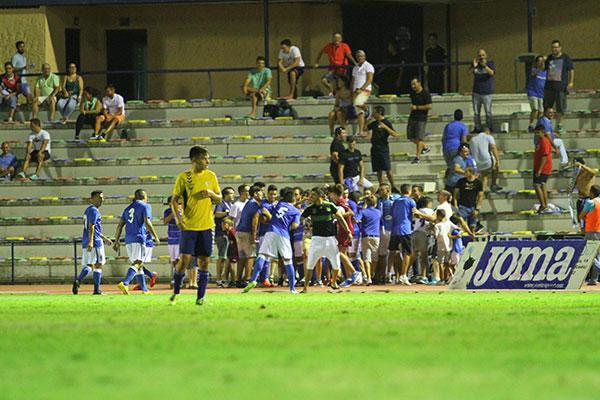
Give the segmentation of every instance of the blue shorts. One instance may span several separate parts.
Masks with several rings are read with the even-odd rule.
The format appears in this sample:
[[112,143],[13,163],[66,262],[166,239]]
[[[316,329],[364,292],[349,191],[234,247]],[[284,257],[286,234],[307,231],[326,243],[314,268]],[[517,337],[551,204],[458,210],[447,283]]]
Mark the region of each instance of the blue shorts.
[[181,254],[189,254],[193,256],[204,257],[210,257],[212,253],[213,240],[212,229],[199,231],[185,230],[181,231],[180,243],[179,244]]

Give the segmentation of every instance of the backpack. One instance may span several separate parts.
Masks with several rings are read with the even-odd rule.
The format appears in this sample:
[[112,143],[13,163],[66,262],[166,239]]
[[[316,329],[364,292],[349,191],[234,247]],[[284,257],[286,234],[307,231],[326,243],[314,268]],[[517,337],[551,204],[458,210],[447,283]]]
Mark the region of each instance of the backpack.
[[281,99],[274,105],[265,105],[263,109],[263,117],[270,117],[274,119],[278,117],[291,117],[295,119],[298,117],[297,112],[293,108],[286,100]]

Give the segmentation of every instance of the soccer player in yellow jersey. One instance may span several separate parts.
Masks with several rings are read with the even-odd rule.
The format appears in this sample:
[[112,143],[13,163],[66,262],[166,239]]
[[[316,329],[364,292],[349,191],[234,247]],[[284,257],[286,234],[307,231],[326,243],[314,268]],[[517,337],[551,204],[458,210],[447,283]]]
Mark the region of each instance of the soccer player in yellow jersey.
[[[204,305],[204,297],[209,277],[208,262],[211,255],[213,242],[212,231],[215,225],[212,208],[212,204],[218,204],[223,201],[216,174],[208,169],[210,163],[208,150],[202,146],[195,146],[190,149],[189,157],[193,168],[180,174],[177,178],[171,200],[170,206],[178,227],[181,231],[180,244],[180,252],[181,256],[174,275],[174,291],[170,298],[170,304],[175,305],[179,296],[181,285],[192,256],[197,256],[199,269],[198,280],[197,305]],[[182,199],[183,209],[182,217],[179,211],[179,203]]]

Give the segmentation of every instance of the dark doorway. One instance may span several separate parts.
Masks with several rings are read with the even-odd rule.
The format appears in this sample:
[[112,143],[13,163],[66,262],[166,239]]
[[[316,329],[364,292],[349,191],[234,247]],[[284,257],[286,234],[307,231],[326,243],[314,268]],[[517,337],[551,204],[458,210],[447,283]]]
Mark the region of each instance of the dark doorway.
[[[372,64],[411,62],[423,62],[423,10],[421,6],[384,2],[370,2],[366,4],[351,3],[342,5],[344,41],[348,43],[353,52],[361,48],[366,52],[367,60]],[[394,94],[410,93],[410,77],[422,75],[421,68],[388,68],[383,71],[376,67],[375,81],[380,87],[380,94]],[[388,49],[391,43],[395,47],[393,55]]]
[[[147,34],[146,30],[107,30],[107,68],[110,71],[138,70],[146,70],[147,64]],[[107,77],[107,83],[111,83],[115,85],[116,91],[120,94],[127,100],[145,99],[147,91],[147,79],[145,74],[109,74]]]
[[65,50],[66,55],[65,64],[66,69],[70,63],[75,63],[79,71],[81,71],[82,67],[80,63],[80,29],[65,29]]

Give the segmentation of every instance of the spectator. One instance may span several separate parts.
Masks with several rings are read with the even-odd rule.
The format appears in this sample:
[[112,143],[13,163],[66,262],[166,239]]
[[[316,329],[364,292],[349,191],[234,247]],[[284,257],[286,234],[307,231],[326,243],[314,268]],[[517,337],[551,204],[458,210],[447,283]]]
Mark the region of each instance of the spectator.
[[14,69],[10,61],[4,64],[5,72],[2,78],[0,89],[1,90],[0,103],[9,106],[9,117],[6,122],[12,123],[17,106],[18,100],[18,96],[22,90],[22,85],[19,81],[19,76],[14,74]]
[[372,283],[372,262],[377,260],[378,251],[380,239],[380,232],[382,217],[381,211],[375,207],[377,203],[377,200],[375,196],[370,195],[365,198],[365,208],[360,210],[357,219],[361,224],[361,236],[362,256],[365,266],[365,273],[367,277],[366,283],[369,287]]
[[533,185],[540,204],[538,211],[540,213],[548,213],[548,194],[546,186],[547,180],[552,170],[551,145],[545,134],[545,129],[543,125],[537,125],[535,131],[538,141],[535,148],[534,161],[534,174]]
[[339,172],[340,168],[340,157],[345,151],[344,142],[346,139],[346,131],[343,127],[338,127],[335,131],[335,135],[333,140],[330,145],[330,173],[333,179],[335,184],[343,182],[343,179],[339,180],[341,176]]
[[346,140],[348,145],[348,149],[341,153],[339,157],[339,178],[342,183],[343,181],[350,191],[362,191],[364,187],[369,188],[374,185],[364,177],[364,164],[360,150],[356,149],[356,139],[352,136],[348,136]]
[[[110,135],[115,128],[125,119],[125,105],[123,97],[115,93],[115,88],[113,84],[109,84],[105,87],[106,95],[102,100],[103,109],[101,114],[96,119],[94,130],[94,136],[90,139],[104,141],[110,138]],[[101,127],[105,128],[104,132],[99,134]]]
[[414,164],[419,163],[421,155],[430,151],[430,147],[425,147],[423,140],[425,135],[427,121],[428,111],[432,109],[432,101],[429,92],[423,88],[420,80],[418,77],[414,77],[411,81],[411,111],[407,127],[407,138],[411,141],[416,144],[417,148],[416,155],[412,162]]
[[[323,54],[327,54],[329,59],[329,65],[338,66],[347,66],[349,59],[353,64],[357,64],[348,45],[342,42],[342,34],[336,31],[333,35],[333,41],[324,46],[318,53],[314,64],[314,68],[318,68],[320,59]],[[322,83],[329,91],[329,97],[333,96],[336,92],[336,88],[333,87],[339,77],[345,77],[348,72],[346,68],[330,68],[326,74],[322,78]]]
[[[594,184],[590,189],[590,194],[588,199],[578,217],[585,220],[585,240],[600,240],[600,186]],[[594,257],[592,268],[590,272],[590,279],[587,285],[596,285],[597,283],[600,270],[600,252]]]
[[83,97],[80,103],[80,113],[76,121],[75,135],[75,139],[79,139],[81,131],[85,123],[94,127],[97,117],[102,113],[102,103],[100,99],[100,92],[96,89],[89,86],[84,88],[83,93]]
[[368,129],[372,131],[371,138],[371,154],[372,170],[377,173],[379,185],[383,185],[383,172],[385,172],[392,187],[395,187],[390,157],[388,137],[391,135],[396,137],[400,136],[394,130],[392,124],[385,116],[385,110],[383,106],[375,106],[373,110],[373,115],[374,121],[370,124]]
[[225,217],[222,222],[222,228],[226,235],[228,240],[228,244],[227,259],[225,266],[226,270],[225,277],[230,276],[230,280],[228,284],[228,288],[232,288],[236,287],[235,280],[235,274],[233,270],[233,264],[236,264],[238,260],[238,253],[237,244],[234,233],[233,229],[233,225],[234,221],[231,217]]
[[448,177],[446,183],[445,189],[451,193],[453,193],[455,187],[458,180],[464,177],[464,169],[470,165],[476,168],[477,164],[473,158],[470,154],[470,149],[467,143],[460,144],[458,156],[454,158],[453,164],[454,164]]
[[256,237],[257,233],[256,228],[252,223],[254,216],[259,209],[263,196],[263,192],[256,186],[252,186],[249,192],[250,197],[244,206],[238,226],[237,225],[235,235],[238,248],[239,258],[236,287],[243,288],[247,285],[241,279],[249,280],[256,253]]
[[[440,94],[444,93],[444,66],[429,66],[427,74],[427,86],[430,93],[435,93]],[[428,39],[429,47],[426,51],[426,63],[442,63],[446,61],[446,54],[444,49],[438,45],[438,37],[437,33],[431,33]]]
[[392,207],[392,228],[390,244],[390,251],[400,251],[402,255],[402,265],[401,272],[397,280],[399,284],[411,286],[407,274],[411,262],[412,248],[412,240],[413,228],[412,224],[413,214],[413,210],[416,210],[417,205],[415,201],[408,196],[410,192],[410,185],[406,184],[402,184],[400,188],[401,193],[401,197],[394,201]]
[[[590,189],[596,182],[596,171],[586,165],[584,159],[579,157],[573,159],[573,165],[578,171],[573,187],[578,190],[578,198],[576,204],[577,215],[579,215],[583,209],[583,206],[590,196]],[[570,195],[571,189],[569,187],[567,191]],[[583,229],[585,224],[580,224]],[[581,219],[580,223],[585,220]]]
[[[14,69],[14,73],[21,75],[22,94],[26,96],[27,100],[31,103],[33,103],[33,98],[31,90],[26,78],[22,75],[30,73],[27,69],[28,66],[26,56],[24,55],[25,51],[25,45],[23,41],[17,41],[16,44],[17,53],[12,57],[11,62]],[[33,62],[29,62],[29,69],[34,69],[35,66]]]
[[334,128],[336,121],[339,123],[342,128],[346,129],[348,120],[354,120],[357,118],[354,107],[352,104],[352,92],[349,87],[349,80],[344,76],[338,76],[336,81],[335,102],[334,109],[329,114],[328,118],[329,122],[330,134],[334,136]]
[[527,94],[531,110],[529,128],[529,132],[534,133],[534,125],[537,120],[542,117],[544,108],[543,106],[544,94],[544,89],[547,77],[547,73],[545,70],[545,61],[543,56],[538,56],[535,61],[535,65],[532,67],[527,88]]
[[331,202],[337,206],[348,226],[348,230],[341,229],[337,228],[336,239],[341,263],[343,264],[347,279],[339,286],[346,287],[351,285],[356,282],[360,275],[353,266],[348,256],[348,249],[351,245],[354,233],[352,218],[355,215],[348,203],[346,198],[343,197],[345,186],[341,184],[337,184],[331,188],[330,196]]
[[454,110],[454,120],[446,125],[443,132],[442,141],[442,147],[444,159],[448,168],[452,168],[454,160],[458,154],[458,150],[460,145],[467,142],[467,128],[463,122],[462,124],[463,113],[461,109]]
[[464,171],[464,177],[458,181],[454,191],[453,203],[458,210],[461,216],[468,224],[472,232],[475,231],[475,227],[478,226],[478,216],[483,198],[483,186],[480,180],[476,178],[473,166],[467,166]]
[[415,200],[415,202],[418,202],[421,197],[422,197],[423,193],[423,186],[414,184],[411,188],[411,196],[409,196]]
[[57,107],[63,116],[61,121],[64,125],[68,119],[79,104],[82,99],[82,95],[84,88],[84,83],[82,77],[77,74],[77,69],[76,64],[70,63],[68,67],[68,74],[63,79],[61,87],[61,92],[59,93],[62,97],[57,103]]
[[238,225],[240,220],[242,211],[248,199],[249,195],[249,187],[246,183],[238,186],[238,200],[234,202],[229,212],[229,217],[231,217],[233,221],[233,227],[234,232]]
[[405,62],[403,55],[398,48],[398,44],[394,41],[389,41],[387,47],[387,54],[385,60],[385,64],[391,64],[397,66],[388,66],[379,68],[375,75],[375,81],[379,86],[379,93],[384,94],[400,94],[400,88],[402,77],[402,72],[403,68],[399,66]]
[[563,123],[564,114],[567,109],[567,95],[569,90],[573,89],[574,83],[574,68],[573,63],[570,57],[562,52],[562,47],[559,40],[552,41],[552,53],[545,59],[545,68],[547,72],[547,78],[544,90],[544,108],[548,108],[556,106],[556,110],[558,114],[557,129],[558,132],[564,132]]
[[357,56],[357,63],[353,68],[351,86],[353,93],[353,102],[358,121],[359,129],[359,135],[365,135],[365,122],[368,115],[368,107],[366,103],[370,96],[372,87],[373,76],[375,71],[373,65],[366,61],[366,53],[362,50],[358,50],[356,54]]
[[382,222],[380,234],[380,240],[376,267],[373,273],[378,283],[385,284],[385,277],[386,265],[390,265],[393,261],[391,257],[386,264],[387,251],[388,252],[391,238],[392,222],[392,210],[393,200],[391,196],[390,186],[387,184],[382,184],[379,188],[379,196],[377,207],[382,212]]
[[297,82],[301,75],[303,74],[305,65],[298,47],[292,45],[290,39],[285,39],[280,42],[281,48],[279,54],[278,66],[281,72],[287,72],[288,76],[288,82],[290,86],[290,92],[288,96],[283,99],[290,100],[297,97]]
[[53,122],[56,108],[56,96],[60,90],[60,81],[58,76],[51,72],[51,66],[47,63],[42,64],[42,75],[38,78],[34,92],[34,96],[32,104],[33,118],[38,118],[39,107],[43,105],[47,105],[49,110],[49,120]]
[[[216,281],[218,287],[224,287],[224,280],[222,279],[223,273],[223,269],[225,266],[229,244],[226,233],[223,229],[222,224],[223,219],[229,216],[229,212],[233,204],[234,192],[233,188],[227,187],[222,190],[223,201],[216,206],[214,211],[215,223],[215,231],[214,235],[217,248],[217,257],[218,255],[216,270],[217,274]],[[227,270],[225,276],[227,276]]]
[[420,255],[421,277],[416,280],[417,284],[427,284],[428,282],[427,276],[428,258],[429,242],[428,238],[429,228],[429,220],[433,218],[434,212],[432,208],[432,200],[428,197],[421,197],[417,202],[418,212],[426,217],[421,218],[419,217],[415,218],[414,229],[412,237],[413,241],[413,250],[412,257],[415,261]]
[[473,66],[469,68],[473,72],[474,79],[472,99],[474,112],[474,121],[475,125],[473,133],[481,131],[481,107],[483,104],[486,117],[486,125],[492,129],[492,98],[494,91],[494,85],[495,67],[493,62],[487,60],[487,54],[484,49],[480,49],[477,58],[473,60]]
[[260,100],[266,100],[271,97],[271,88],[272,74],[271,69],[266,67],[266,60],[264,56],[257,56],[256,63],[257,67],[249,72],[245,81],[242,87],[243,94],[250,97],[252,102],[252,108],[251,113],[245,116],[254,119],[256,116],[257,105]]
[[[263,244],[273,214],[277,212],[273,211],[278,204],[277,199],[279,191],[275,185],[269,185],[266,196],[262,201],[258,210],[253,217],[252,225],[257,227],[257,250],[259,250]],[[264,260],[264,264],[260,273],[258,283],[265,287],[270,287],[274,285],[269,280],[269,273],[272,261],[270,256],[266,256]],[[280,283],[283,287],[283,282]],[[286,188],[281,191],[284,192]]]
[[472,136],[469,143],[471,152],[477,166],[482,182],[484,190],[487,185],[488,178],[491,174],[491,190],[496,192],[503,189],[497,183],[500,161],[499,156],[494,137],[492,136],[489,127],[482,127],[482,132]]
[[[452,241],[453,248],[450,254],[449,258],[450,276],[445,283],[450,283],[451,279],[455,272],[457,266],[464,251],[462,240],[462,235],[461,231],[458,227],[455,229],[453,229],[449,237]],[[459,219],[457,215],[453,215],[450,220],[454,224],[458,226],[459,224]]]
[[443,209],[437,209],[435,214],[436,218],[436,222],[434,226],[434,233],[437,244],[437,256],[434,260],[433,270],[434,276],[428,285],[436,285],[443,284],[441,278],[445,278],[449,273],[449,259],[452,249],[451,232],[459,228],[449,220],[449,217]]
[[38,179],[43,163],[51,158],[51,139],[50,134],[46,131],[41,129],[41,123],[39,119],[35,118],[30,121],[31,132],[27,141],[26,154],[25,162],[23,166],[22,172],[19,173],[19,177],[25,179],[28,167],[31,160],[37,162],[35,174],[31,175],[29,179],[34,180]]
[[[549,141],[555,153],[559,154],[561,159],[561,165],[563,168],[567,166],[569,162],[567,152],[563,140],[559,138],[555,138],[555,134],[552,125],[552,119],[554,115],[554,110],[551,108],[546,108],[542,117],[538,120],[538,125],[543,125],[545,130],[545,136]],[[537,144],[537,138],[538,137],[534,136],[534,145]],[[557,131],[556,135],[560,134]]]
[[8,177],[10,180],[14,176],[17,166],[17,159],[15,155],[11,153],[10,145],[7,141],[3,141],[1,145],[2,154],[0,156],[0,178]]

